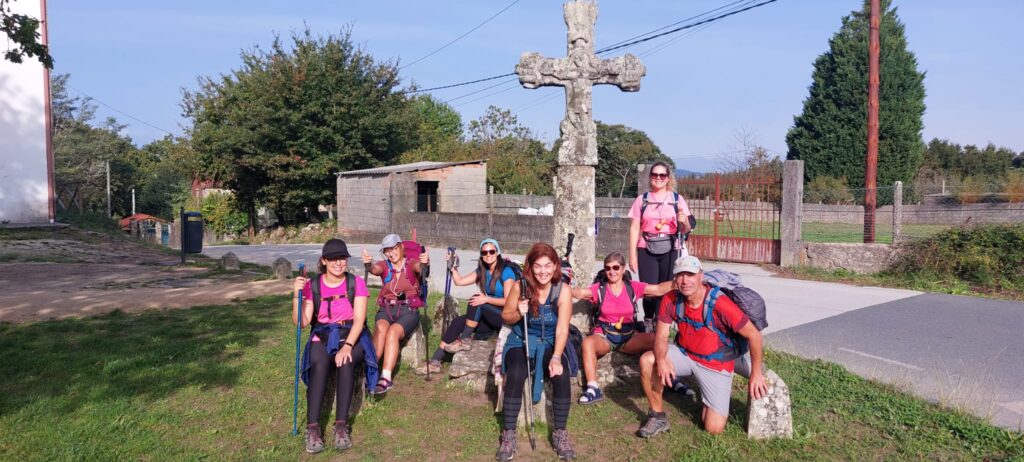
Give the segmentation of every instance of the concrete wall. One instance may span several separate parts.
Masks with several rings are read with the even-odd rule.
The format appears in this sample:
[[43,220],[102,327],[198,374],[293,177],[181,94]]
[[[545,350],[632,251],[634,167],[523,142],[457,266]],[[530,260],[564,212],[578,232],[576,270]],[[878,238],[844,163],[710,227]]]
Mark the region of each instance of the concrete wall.
[[[47,223],[50,219],[50,204],[51,188],[48,161],[47,116],[46,112],[48,84],[46,69],[34,58],[25,58],[22,64],[15,64],[0,58],[0,221],[11,223]],[[6,4],[14,14],[22,14],[45,20],[40,1],[25,0]]]
[[799,250],[798,261],[799,265],[832,270],[842,269],[858,273],[874,273],[885,269],[894,263],[899,253],[898,247],[885,244],[841,243],[811,243],[801,242]]
[[439,184],[439,212],[465,213],[487,213],[487,190],[486,177],[487,173],[486,164],[466,164],[447,168],[447,178]]
[[389,201],[391,186],[391,177],[387,175],[368,175],[364,176],[339,176],[337,180],[337,203],[338,231],[343,234],[351,235],[374,234],[386,233],[391,225],[390,221],[391,205]]

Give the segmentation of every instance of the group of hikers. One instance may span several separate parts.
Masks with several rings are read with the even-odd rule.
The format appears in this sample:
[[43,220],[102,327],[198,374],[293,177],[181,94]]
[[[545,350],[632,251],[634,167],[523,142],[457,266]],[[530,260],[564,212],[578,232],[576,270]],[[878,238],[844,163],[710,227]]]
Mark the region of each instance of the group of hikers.
[[[449,261],[452,281],[460,286],[476,284],[480,291],[469,299],[465,315],[456,317],[442,334],[440,346],[417,372],[438,373],[445,356],[472,349],[472,339],[489,338],[506,326],[510,331],[500,349],[503,420],[496,460],[513,460],[517,446],[517,421],[526,395],[535,403],[540,399],[543,381],[551,384],[552,446],[561,460],[573,459],[576,455],[566,429],[571,405],[571,382],[581,365],[587,383],[577,403],[589,406],[605,398],[597,379],[597,360],[613,351],[638,356],[642,386],[651,409],[636,435],[647,439],[670,428],[661,400],[664,387],[686,392],[684,377],[697,383],[703,403],[701,421],[707,433],[722,433],[727,421],[733,371],[749,378],[749,396],[760,399],[767,389],[762,373],[762,336],[743,310],[719,289],[705,282],[701,261],[687,253],[681,236],[694,226],[686,201],[671,189],[670,166],[657,162],[650,170],[650,191],[636,198],[630,211],[629,258],[618,252],[608,254],[595,282],[588,288],[573,287],[557,251],[546,242],[532,245],[521,266],[503,257],[499,242],[487,237],[479,243],[480,258],[475,271],[462,275],[456,261]],[[299,276],[294,283],[293,322],[311,327],[302,362],[302,377],[307,386],[306,451],[314,454],[325,449],[319,420],[330,373],[336,376],[336,395],[333,446],[343,450],[352,446],[347,419],[355,387],[356,367],[364,368],[369,393],[383,395],[395,386],[393,374],[401,343],[420,324],[420,309],[426,304],[419,282],[430,261],[425,250],[412,257],[400,237],[391,233],[381,243],[382,260],[377,261],[364,249],[361,258],[369,273],[382,279],[372,336],[367,330],[368,291],[365,280],[348,269],[349,250],[341,239],[330,239],[323,247],[315,280]],[[595,307],[591,333],[583,339],[580,357],[569,340],[573,299],[589,300]],[[749,344],[749,355],[740,355],[733,338]],[[669,340],[672,325],[678,332],[674,340]],[[639,281],[630,280],[630,270],[637,272]],[[643,310],[635,309],[642,299]]]

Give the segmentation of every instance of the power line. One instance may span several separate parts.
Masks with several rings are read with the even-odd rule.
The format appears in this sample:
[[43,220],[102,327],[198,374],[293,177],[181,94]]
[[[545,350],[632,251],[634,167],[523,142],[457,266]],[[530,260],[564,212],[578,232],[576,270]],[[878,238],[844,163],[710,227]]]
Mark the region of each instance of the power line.
[[429,53],[419,58],[414,61],[399,68],[399,70],[409,67],[417,63],[422,61],[460,40],[489,22],[519,2],[521,0],[514,0],[513,2],[484,21],[458,37]]
[[738,0],[722,6],[676,22],[672,24],[641,34],[629,38],[612,44],[595,52],[596,53],[604,53],[606,49],[620,45],[640,38],[660,31],[683,23],[689,21],[699,18],[723,9],[749,0]]
[[658,34],[648,37],[636,40],[615,46],[606,48],[594,53],[601,54],[628,47],[688,29],[723,19],[727,17],[759,7],[775,2],[776,0],[768,0],[763,2],[730,12],[711,18],[686,25]]
[[503,81],[493,85],[491,85],[482,89],[458,96],[445,101],[445,103],[449,104],[455,101],[478,93],[500,86],[504,85],[511,82],[516,79],[511,79],[509,80]]
[[400,93],[419,93],[436,90],[452,88],[488,81],[511,76],[516,75],[514,72],[495,76],[493,76],[470,81],[447,85],[423,89],[408,90]]
[[92,100],[106,107],[131,119],[155,129],[161,131],[175,137],[175,134],[169,131],[154,125],[116,108],[74,87],[67,83],[67,87]]

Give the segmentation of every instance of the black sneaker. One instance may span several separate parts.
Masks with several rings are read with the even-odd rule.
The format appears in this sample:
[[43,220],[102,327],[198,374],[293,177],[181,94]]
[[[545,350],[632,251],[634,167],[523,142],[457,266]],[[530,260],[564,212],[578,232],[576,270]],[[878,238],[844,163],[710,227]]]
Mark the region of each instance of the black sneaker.
[[636,433],[640,438],[650,438],[662,432],[668,431],[670,427],[670,424],[665,413],[659,413],[649,412],[647,420]]
[[515,455],[517,446],[517,437],[515,429],[508,429],[506,430],[502,430],[500,437],[500,444],[495,457],[497,461],[512,461]]
[[337,422],[336,420],[334,427],[334,432],[333,445],[335,449],[344,450],[352,447],[351,439],[348,432],[347,423],[343,422]]
[[572,447],[567,430],[565,429],[554,429],[552,436],[554,450],[561,460],[571,460],[575,458],[576,454]]
[[305,450],[309,453],[320,453],[324,448],[324,443],[320,433],[320,429],[318,424],[314,423],[315,424],[308,424],[307,428]]

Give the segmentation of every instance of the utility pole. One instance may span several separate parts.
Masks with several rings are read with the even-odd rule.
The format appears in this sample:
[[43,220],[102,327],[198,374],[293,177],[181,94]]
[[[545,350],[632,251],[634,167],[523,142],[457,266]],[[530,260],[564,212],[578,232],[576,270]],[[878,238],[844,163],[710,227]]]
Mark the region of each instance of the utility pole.
[[875,229],[877,198],[876,178],[877,174],[879,125],[878,114],[879,110],[880,64],[880,0],[871,0],[870,5],[869,40],[869,73],[867,130],[868,134],[865,178],[864,223],[864,243],[873,243],[875,239]]
[[132,215],[136,215],[135,195],[135,189],[133,188],[131,189],[132,209]]
[[107,197],[106,206],[106,215],[108,219],[112,216],[111,207],[111,197],[110,174],[110,165],[109,160],[106,163],[106,199]]

